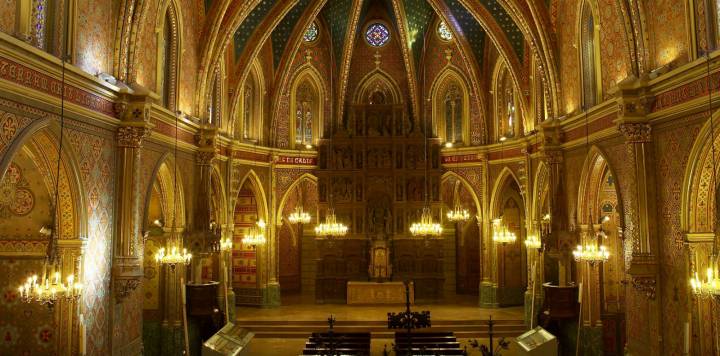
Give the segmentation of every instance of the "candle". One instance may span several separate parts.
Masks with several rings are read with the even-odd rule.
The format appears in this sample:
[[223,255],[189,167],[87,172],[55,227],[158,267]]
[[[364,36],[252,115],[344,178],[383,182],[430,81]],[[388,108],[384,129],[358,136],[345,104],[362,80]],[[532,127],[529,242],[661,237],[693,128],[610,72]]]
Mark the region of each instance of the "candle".
[[690,326],[689,322],[686,321],[684,327],[684,353],[685,355],[689,355],[690,351]]
[[79,328],[79,351],[80,355],[85,355],[86,353],[86,330],[84,322],[83,316],[81,313],[79,319],[80,323]]

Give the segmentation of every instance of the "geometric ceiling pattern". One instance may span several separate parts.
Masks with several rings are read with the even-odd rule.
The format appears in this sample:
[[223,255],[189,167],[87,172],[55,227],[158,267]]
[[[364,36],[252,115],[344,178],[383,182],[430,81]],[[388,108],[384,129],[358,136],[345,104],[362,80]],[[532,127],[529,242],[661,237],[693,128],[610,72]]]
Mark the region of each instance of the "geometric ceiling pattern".
[[415,68],[419,68],[419,63],[421,56],[427,30],[434,16],[434,9],[428,4],[426,0],[404,0],[404,9],[407,22],[407,35],[408,47],[411,48],[415,63]]
[[279,64],[287,43],[299,19],[309,4],[311,0],[299,0],[297,4],[288,12],[273,31],[271,35],[272,47],[274,62],[274,66],[276,69]]
[[473,15],[467,11],[465,7],[457,0],[444,0],[452,15],[451,22],[454,21],[457,26],[462,30],[462,34],[468,42],[480,67],[482,66],[484,47],[486,34],[479,22],[475,19]]
[[523,61],[524,49],[524,38],[522,32],[504,8],[495,0],[479,0],[491,14],[505,34],[521,63]]
[[258,25],[264,20],[277,1],[274,0],[262,0],[251,12],[239,26],[234,35],[234,44],[235,60],[239,59],[249,39]]
[[321,12],[321,14],[327,24],[331,39],[335,59],[336,63],[342,60],[342,52],[348,25],[351,14],[352,0],[329,0],[326,4]]

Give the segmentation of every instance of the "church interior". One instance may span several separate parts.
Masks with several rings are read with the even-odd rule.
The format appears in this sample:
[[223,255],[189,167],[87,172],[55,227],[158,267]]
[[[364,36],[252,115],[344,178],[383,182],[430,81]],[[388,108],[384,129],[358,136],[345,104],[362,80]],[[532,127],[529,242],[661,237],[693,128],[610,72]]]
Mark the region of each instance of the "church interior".
[[720,0],[1,0],[0,13],[0,355],[588,355],[720,355],[720,189]]

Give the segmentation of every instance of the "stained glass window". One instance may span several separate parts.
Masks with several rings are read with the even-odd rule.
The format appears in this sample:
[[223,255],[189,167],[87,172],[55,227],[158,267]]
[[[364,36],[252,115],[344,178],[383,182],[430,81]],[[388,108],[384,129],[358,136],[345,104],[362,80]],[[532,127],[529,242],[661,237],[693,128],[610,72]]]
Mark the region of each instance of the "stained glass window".
[[444,21],[441,21],[438,26],[437,33],[438,31],[438,36],[443,40],[445,41],[449,41],[453,39],[453,35],[451,31],[447,25]]
[[295,125],[295,143],[299,145],[311,145],[313,142],[313,113],[312,111],[314,99],[313,91],[307,83],[303,83],[298,89],[296,96]]
[[303,36],[303,40],[306,42],[314,42],[318,37],[319,31],[316,22],[312,22],[308,27],[305,32]]
[[253,95],[252,87],[250,85],[246,85],[244,91],[243,106],[244,104],[243,117],[243,127],[242,127],[244,139],[249,139],[253,138],[252,135],[251,125],[252,119]]
[[373,23],[367,27],[365,35],[366,40],[369,45],[376,47],[381,47],[385,45],[389,41],[390,37],[390,33],[387,27],[381,23]]

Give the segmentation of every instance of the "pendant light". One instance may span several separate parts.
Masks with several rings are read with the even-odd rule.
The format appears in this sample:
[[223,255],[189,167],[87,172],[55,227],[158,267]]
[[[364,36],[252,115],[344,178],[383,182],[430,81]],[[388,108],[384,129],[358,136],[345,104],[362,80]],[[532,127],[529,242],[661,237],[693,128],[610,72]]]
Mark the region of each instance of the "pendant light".
[[191,260],[192,254],[187,252],[187,249],[182,247],[182,238],[178,236],[176,223],[177,211],[177,197],[178,193],[177,186],[177,161],[178,139],[178,129],[180,112],[178,112],[175,117],[175,128],[174,157],[173,167],[174,171],[173,194],[173,214],[170,240],[166,247],[159,249],[155,256],[155,260],[160,264],[169,265],[173,270],[177,264],[187,265]]
[[288,217],[288,221],[293,224],[308,224],[311,220],[311,215],[304,211],[303,207],[304,197],[303,190],[301,186],[297,186],[300,192],[300,205],[296,206],[294,210]]
[[[460,201],[459,194],[459,188],[453,195],[454,205],[452,210],[448,211],[446,215],[448,220],[452,222],[462,222],[467,221],[470,217],[468,210],[463,208]],[[459,162],[460,158],[458,158],[456,169],[460,168],[459,167]]]
[[[712,253],[709,258],[709,263],[706,269],[702,280],[697,271],[694,271],[690,279],[690,284],[693,294],[699,297],[705,298],[716,297],[720,296],[720,278],[717,234],[713,234],[712,249]],[[714,124],[712,114],[710,114],[710,140],[711,144],[712,172],[712,186],[717,190],[716,171],[716,157],[714,128]],[[707,54],[707,76],[708,98],[708,112],[711,112],[712,106],[712,91],[710,77],[711,73],[710,62],[710,53],[708,49]]]
[[[346,236],[348,230],[348,226],[338,221],[334,211],[332,186],[330,187],[329,200],[329,206],[325,217],[325,221],[316,225],[314,230],[317,238],[327,238],[329,239]],[[334,135],[331,135],[330,145],[329,146],[330,154],[334,154],[332,150],[333,146]]]
[[[579,243],[573,253],[574,259],[578,262],[585,262],[591,265],[598,263],[606,262],[609,258],[610,254],[605,245],[602,244],[602,240],[607,237],[602,228],[602,223],[608,220],[602,218],[598,224],[593,224],[592,211],[592,202],[588,201],[588,224],[587,235],[580,245]],[[589,157],[589,133],[588,110],[585,109],[586,150]]]
[[46,305],[52,307],[60,300],[73,301],[79,299],[83,290],[83,285],[72,273],[63,278],[63,269],[62,262],[58,254],[59,227],[60,223],[57,221],[59,201],[59,188],[61,161],[64,139],[64,118],[65,84],[66,65],[65,58],[62,58],[60,120],[60,128],[55,183],[54,202],[51,202],[52,219],[53,223],[50,228],[46,227],[41,228],[40,234],[48,236],[49,240],[42,275],[39,279],[37,274],[28,277],[18,289],[21,301],[29,303],[33,302]]
[[438,237],[442,235],[443,229],[441,224],[434,222],[431,209],[428,191],[428,149],[427,126],[427,120],[424,120],[424,131],[423,135],[424,141],[424,162],[425,166],[424,175],[424,187],[425,201],[420,220],[412,224],[409,229],[412,235],[418,237]]
[[[506,223],[505,225],[503,221],[503,217],[499,217],[492,220],[493,225],[493,231],[492,240],[496,243],[500,243],[504,245],[510,243],[514,243],[517,239],[516,234],[508,229]],[[500,136],[499,140],[501,144],[501,163],[504,159],[504,142],[508,139],[504,136]]]

